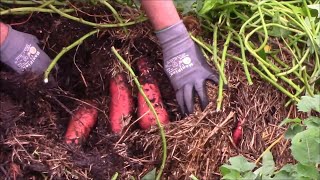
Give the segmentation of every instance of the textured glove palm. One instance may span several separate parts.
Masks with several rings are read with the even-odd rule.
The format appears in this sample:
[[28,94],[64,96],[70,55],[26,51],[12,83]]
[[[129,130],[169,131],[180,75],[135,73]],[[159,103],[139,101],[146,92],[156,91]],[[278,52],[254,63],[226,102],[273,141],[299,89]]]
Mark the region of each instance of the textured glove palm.
[[215,83],[218,83],[218,76],[216,72],[208,65],[204,57],[199,48],[190,37],[185,26],[182,21],[178,22],[178,23],[163,30],[156,32],[156,34],[161,44],[163,51],[164,68],[166,73],[170,80],[172,85],[176,92],[176,98],[181,109],[183,113],[192,113],[194,108],[194,89],[199,96],[201,101],[201,106],[203,110],[208,104],[208,99],[206,90],[205,85],[205,80],[211,80]]
[[25,33],[17,31],[8,26],[9,30],[8,29],[8,34],[6,38],[0,48],[0,60],[5,64],[10,67],[18,73],[22,73],[26,71],[30,71],[39,74],[43,73],[50,63],[51,61],[47,54],[39,48],[38,44],[38,40],[35,36]]

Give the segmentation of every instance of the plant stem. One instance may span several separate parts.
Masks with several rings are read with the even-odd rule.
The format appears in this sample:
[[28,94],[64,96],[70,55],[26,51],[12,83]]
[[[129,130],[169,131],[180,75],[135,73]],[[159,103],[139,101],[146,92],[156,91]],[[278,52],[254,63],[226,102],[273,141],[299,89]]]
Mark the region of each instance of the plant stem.
[[86,34],[82,37],[67,47],[64,47],[57,55],[52,61],[45,72],[44,77],[44,82],[47,83],[48,83],[48,78],[51,71],[54,67],[60,58],[67,52],[73,48],[77,46],[82,43],[85,39],[98,32],[99,30],[97,29],[95,30],[94,30]]
[[245,52],[245,48],[243,44],[243,41],[241,37],[237,32],[232,29],[229,30],[233,31],[234,35],[235,33],[237,37],[240,45],[241,55],[243,61],[242,65],[243,64],[244,69],[246,77],[248,81],[248,84],[251,85],[253,84],[249,71],[247,66],[247,62]]
[[[8,14],[26,14],[31,12],[35,12],[52,13],[56,13],[56,12],[50,9],[41,8],[35,7],[21,7],[19,8],[14,8],[5,10],[0,12],[0,16]],[[72,12],[75,10],[73,9],[61,9],[63,10],[58,10],[62,13],[66,14],[68,12]]]
[[117,180],[117,179],[119,175],[119,173],[117,172],[112,176],[111,180]]
[[309,95],[313,97],[314,96],[313,91],[312,91],[308,81],[307,78],[308,74],[307,76],[306,68],[304,66],[302,70],[303,74],[303,77],[306,89]]
[[[299,102],[299,99],[288,91],[283,87],[274,81],[274,80],[267,76],[252,64],[249,63],[248,66],[253,69],[256,73],[260,75],[260,77],[264,79],[270,83],[283,93],[295,101]],[[231,57],[231,58],[240,62],[243,63],[243,60],[241,58],[231,55],[227,54],[227,56]]]
[[[239,48],[241,48],[241,45],[234,40],[232,39],[229,41],[234,45]],[[226,35],[225,35],[221,32],[219,32],[219,36],[220,36],[224,39],[226,39]],[[234,33],[237,32],[233,29],[232,29]],[[227,31],[231,30],[231,28],[229,29],[227,29]]]
[[311,30],[314,35],[316,30],[315,28],[315,24],[311,22],[311,17],[312,19],[311,14],[309,8],[307,6],[307,2],[305,1],[303,1],[303,4],[306,10],[309,21],[311,26]]
[[[289,69],[289,66],[278,58],[276,55],[271,55],[273,59],[277,62],[282,66],[287,69]],[[304,82],[302,76],[296,71],[292,72],[298,77],[301,82]]]
[[276,76],[282,76],[287,75],[293,72],[299,67],[301,67],[302,64],[308,56],[310,51],[310,48],[308,48],[304,55],[299,62],[290,69],[290,70],[276,74]]
[[[38,5],[43,3],[45,1],[28,0],[30,1],[24,0],[1,0],[1,3],[11,4],[22,5]],[[55,0],[54,3],[54,5],[58,5],[63,6],[67,5],[67,3],[58,1]]]
[[167,155],[167,148],[166,139],[163,127],[161,124],[157,114],[153,106],[148,98],[144,92],[140,83],[137,78],[137,77],[132,69],[129,64],[126,63],[126,62],[112,45],[111,49],[118,59],[126,68],[132,76],[134,81],[137,86],[139,91],[144,98],[149,108],[152,112],[156,119],[157,124],[160,130],[161,137],[162,141],[163,149],[162,163],[156,178],[156,180],[160,180],[163,170],[165,166]]
[[[123,23],[123,21],[120,17],[116,10],[105,0],[100,0],[99,2],[103,4],[108,7],[113,14],[113,15],[115,18],[116,19],[120,22],[118,23]],[[126,34],[128,35],[128,31],[126,27],[123,27]]]
[[253,14],[255,15],[251,16],[252,17],[245,22],[243,24],[240,29],[239,34],[242,34],[244,37],[245,29],[251,21],[259,16],[259,14]]
[[[249,38],[257,31],[262,28],[264,27],[260,26],[256,28],[249,33],[248,34],[245,38],[245,42],[244,42],[246,47],[251,54],[257,59],[259,64],[268,75],[271,78],[275,81],[277,81],[276,77],[267,69],[267,67],[276,72],[279,72],[279,68],[272,64],[273,63],[267,62],[256,53],[250,45],[249,42]],[[264,25],[267,26],[278,26],[282,27],[283,26],[278,24],[272,23]],[[295,31],[297,30],[290,29],[290,30]]]
[[54,3],[55,1],[56,0],[51,0],[49,1],[44,1],[43,4],[42,3],[39,7],[38,5],[39,8],[43,8],[49,5],[50,4]]
[[[227,36],[226,42],[225,42],[222,54],[221,61],[221,68],[223,72],[224,70],[226,60],[227,52],[229,45],[229,44],[232,34],[230,30]],[[219,78],[219,85],[217,101],[217,106],[216,110],[218,111],[222,110],[221,109],[223,98],[223,90],[224,86],[223,81],[221,75]]]
[[[305,90],[305,86],[301,88],[301,90],[296,92],[294,96],[297,97]],[[290,99],[285,105],[286,108],[289,104],[292,104],[290,103],[294,100],[292,99]]]
[[264,40],[260,47],[255,50],[255,52],[257,52],[263,49],[267,43],[268,39],[268,33],[264,19],[261,9],[260,5],[258,5],[258,11],[261,19],[262,25],[264,32]]
[[[218,70],[219,74],[219,76],[222,76],[223,81],[226,85],[227,83],[227,81],[224,73],[220,66],[220,65],[217,60],[213,58],[213,60],[217,70]],[[213,51],[206,45],[205,46],[204,42],[202,42],[191,34],[190,35],[191,37],[196,43],[209,52],[213,55],[214,55]]]
[[145,17],[141,17],[139,18],[135,21],[124,23],[113,24],[107,23],[99,24],[84,20],[84,19],[72,16],[61,11],[54,6],[50,4],[49,7],[55,12],[66,18],[79,22],[84,24],[98,28],[107,28],[118,27],[122,27],[132,25],[139,23],[140,23],[147,20],[147,18]]
[[224,9],[230,6],[237,5],[245,5],[254,6],[256,5],[250,2],[242,1],[233,1],[235,2],[231,1],[230,3],[230,0],[227,4],[221,5],[214,8],[212,10],[220,9]]
[[267,148],[259,157],[255,162],[255,164],[257,164],[266,152],[270,151],[272,147],[273,147],[278,143],[279,143],[282,138],[283,140],[284,135],[283,134],[277,139],[269,146]]

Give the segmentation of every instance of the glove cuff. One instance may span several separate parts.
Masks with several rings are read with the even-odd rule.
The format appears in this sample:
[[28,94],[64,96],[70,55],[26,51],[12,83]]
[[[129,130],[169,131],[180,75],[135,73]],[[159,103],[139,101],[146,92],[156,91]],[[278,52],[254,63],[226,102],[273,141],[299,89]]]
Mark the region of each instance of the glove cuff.
[[10,38],[12,34],[13,29],[12,28],[10,25],[5,24],[8,28],[7,36],[5,38],[3,42],[0,47],[0,61],[5,63],[6,61],[4,60],[9,60],[9,58],[3,56],[6,56],[7,53],[4,52],[7,51],[8,47],[10,50]]
[[[185,26],[182,20],[181,20],[175,24],[164,29],[159,31],[156,31],[155,33],[158,39],[163,50],[163,51],[170,52],[169,54],[178,54],[182,49],[190,47],[193,43]],[[183,44],[184,48],[179,47]]]
[[[187,30],[185,26],[184,25],[182,20],[179,20],[178,22],[168,27],[161,30],[155,31],[156,34],[161,36],[162,33],[168,31],[173,30],[177,30],[177,29],[181,31],[182,30],[186,32],[187,32]],[[162,37],[157,37],[160,38]]]

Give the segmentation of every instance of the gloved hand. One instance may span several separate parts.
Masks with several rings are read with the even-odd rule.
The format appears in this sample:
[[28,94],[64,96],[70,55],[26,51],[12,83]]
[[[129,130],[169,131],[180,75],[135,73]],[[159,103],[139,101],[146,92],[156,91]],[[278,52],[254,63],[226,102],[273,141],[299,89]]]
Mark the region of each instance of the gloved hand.
[[194,89],[200,97],[201,103],[201,108],[204,109],[208,104],[208,99],[206,90],[205,85],[205,80],[211,80],[217,84],[219,80],[218,79],[218,75],[207,63],[204,57],[199,48],[190,37],[186,28],[182,21],[178,22],[178,23],[163,30],[156,32],[156,34],[160,42],[163,51],[163,55],[164,67],[166,73],[170,80],[173,87],[176,92],[176,98],[181,109],[184,114],[188,114],[194,112]]
[[43,50],[39,48],[38,43],[38,39],[33,35],[17,31],[13,29],[8,24],[8,33],[6,38],[3,43],[0,47],[0,61],[7,65],[20,74],[26,71],[31,71],[38,75],[43,73],[51,62],[51,60],[47,54]]

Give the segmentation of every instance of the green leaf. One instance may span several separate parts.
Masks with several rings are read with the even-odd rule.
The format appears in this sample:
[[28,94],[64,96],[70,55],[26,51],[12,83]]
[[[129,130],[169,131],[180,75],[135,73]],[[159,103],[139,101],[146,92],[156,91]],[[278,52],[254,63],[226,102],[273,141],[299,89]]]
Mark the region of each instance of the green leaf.
[[255,168],[255,164],[253,163],[248,162],[247,159],[242,156],[238,156],[234,157],[231,157],[229,160],[229,161],[231,164],[232,165],[226,164],[222,165],[222,173],[226,172],[223,170],[227,169],[231,170],[235,170],[241,173],[244,172],[250,171]]
[[[317,46],[318,46],[319,49],[320,47],[320,34],[317,34],[319,35],[315,37],[315,41]],[[319,23],[319,22],[318,21],[318,23]]]
[[257,177],[257,175],[250,171],[244,174],[242,179],[246,180],[247,179],[256,179]]
[[317,18],[320,18],[320,4],[311,4],[313,5],[308,5],[308,8],[312,9],[317,10],[318,15]]
[[204,2],[204,0],[197,0],[196,5],[196,12],[197,10],[198,14],[203,6]]
[[244,172],[253,170],[255,167],[256,166],[255,163],[248,162],[247,159],[242,156],[235,156],[237,157],[233,157],[229,159],[230,162],[232,167],[234,167],[240,172]]
[[203,15],[205,14],[215,7],[216,5],[224,3],[223,2],[223,0],[205,0],[203,5],[200,11],[199,10],[199,14]]
[[275,165],[272,154],[269,150],[263,155],[262,165],[261,167],[257,169],[254,173],[258,175],[270,176],[274,173]]
[[298,163],[297,166],[297,172],[300,177],[302,177],[318,180],[320,177],[320,176],[319,172],[315,166],[316,165],[305,165]]
[[266,60],[267,56],[265,51],[264,48],[257,52],[257,53],[262,59]]
[[195,0],[174,0],[175,4],[175,5],[178,9],[182,9],[183,11],[182,13],[183,15],[188,13],[192,11],[194,9],[192,8],[193,4],[197,1]]
[[292,124],[287,130],[285,134],[285,138],[287,139],[291,139],[298,133],[303,131],[304,130],[304,126],[303,128],[300,124]]
[[310,116],[310,117],[304,120],[303,123],[303,124],[307,126],[307,128],[311,128],[315,127],[316,128],[320,128],[320,117],[318,117]]
[[310,112],[312,109],[318,112],[320,112],[320,95],[316,95],[313,97],[307,96],[303,96],[302,95],[301,100],[297,105],[297,106],[299,110],[299,111],[306,112]]
[[301,163],[306,165],[311,164],[320,163],[320,140],[319,142],[320,136],[320,129],[318,128],[311,128],[297,134],[292,139],[291,146],[290,148],[292,152],[293,157],[298,161]]
[[230,168],[229,170],[229,166],[228,168],[226,164],[223,165],[219,167],[220,172],[223,176],[227,174],[232,170]]
[[307,27],[307,28],[311,30],[312,27],[311,24],[314,24],[316,18],[312,17],[311,18],[307,17],[304,19],[305,24]]
[[285,180],[288,180],[293,179],[293,176],[289,175],[291,174],[287,172],[280,172],[276,174],[273,178],[273,179],[278,180],[283,180],[281,179]]
[[240,172],[239,172],[235,170],[226,169],[228,170],[224,171],[227,173],[223,174],[223,175],[222,179],[231,180],[238,179],[242,176],[240,176]]
[[[283,28],[278,27],[274,26],[275,27],[271,27],[271,28],[268,32],[268,33],[270,36],[279,37],[284,37],[284,38],[289,36],[291,33],[290,31]],[[280,14],[279,12],[275,12],[275,15],[273,16],[272,21],[273,23],[280,24],[286,27],[288,26],[287,23],[288,22],[284,22],[280,20],[281,16],[280,18]]]
[[[317,46],[319,47],[317,48],[319,55],[320,53],[320,34],[317,34],[319,35],[314,37],[316,43],[316,47]],[[319,22],[320,24],[320,21]],[[308,38],[308,40],[309,40],[309,39]]]
[[229,160],[229,161],[231,165],[227,164],[225,164],[220,167],[220,171],[223,176],[223,179],[238,179],[241,177],[241,173],[245,173],[249,171],[252,171],[255,167],[255,163],[251,163],[247,161],[247,159],[242,156],[237,156],[235,157],[231,157]]
[[279,171],[280,173],[281,171],[290,173],[294,171],[295,171],[296,167],[296,165],[291,164],[287,164],[283,166]]
[[153,169],[153,170],[149,172],[143,177],[142,178],[141,180],[155,180],[156,178],[156,168]]
[[303,8],[296,6],[294,6],[290,4],[287,5],[290,7],[291,7],[292,11],[298,14],[300,14],[304,16],[308,16],[307,15],[303,10]]
[[262,161],[262,167],[261,167],[263,170],[263,174],[268,175],[274,174],[273,173],[275,168],[275,164],[274,162],[272,153],[268,150],[264,155]]
[[[312,42],[316,44],[314,45],[319,47],[320,42],[316,41],[320,38],[318,38],[320,35],[319,33],[318,36],[316,35],[313,36],[309,38],[308,37],[307,44],[310,49],[311,54],[313,54],[315,51],[315,49],[318,49],[320,53],[320,51],[319,48],[314,47],[312,43]],[[310,17],[312,18],[306,17],[304,20],[304,24],[305,24],[307,28],[311,30],[312,28],[312,23],[314,27],[315,25],[316,27],[316,22],[315,24],[316,18],[314,17]]]
[[286,179],[290,180],[288,179],[295,179],[293,178],[294,176],[292,175],[296,173],[296,167],[297,169],[296,165],[288,164],[287,164],[281,168],[277,173],[275,173],[274,179],[277,180]]
[[288,37],[291,33],[290,31],[279,27],[273,27],[269,32],[268,30],[268,35],[275,37],[284,37],[284,38]]
[[220,170],[222,174],[226,174],[230,172],[229,171],[233,170],[239,172],[240,174],[240,169],[239,168],[228,164],[225,164],[221,166],[220,169]]
[[287,118],[285,119],[281,122],[279,126],[281,127],[282,126],[288,123],[292,123],[291,122],[298,124],[301,124],[302,120],[298,118],[293,119]]

